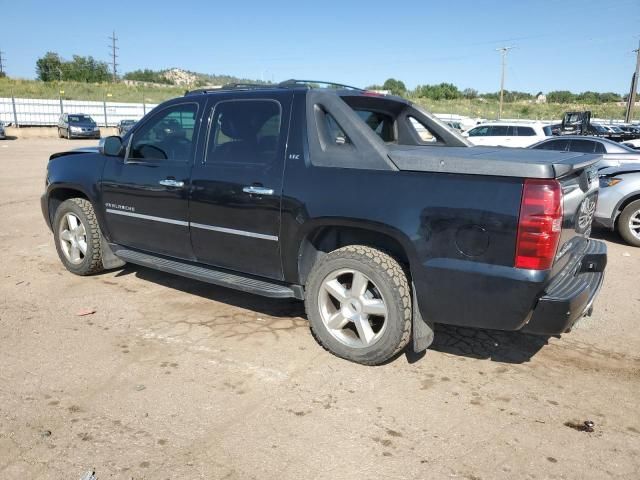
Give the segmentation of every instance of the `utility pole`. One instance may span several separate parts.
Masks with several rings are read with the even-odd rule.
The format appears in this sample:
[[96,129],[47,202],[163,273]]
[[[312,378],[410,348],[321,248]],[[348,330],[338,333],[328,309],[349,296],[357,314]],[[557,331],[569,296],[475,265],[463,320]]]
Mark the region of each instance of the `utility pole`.
[[3,77],[5,72],[4,71],[4,67],[5,69],[3,55],[4,52],[0,50],[0,77]]
[[502,61],[501,80],[500,91],[500,95],[499,112],[498,119],[501,119],[503,110],[504,85],[505,78],[506,58],[508,51],[514,48],[516,48],[512,46],[508,47],[502,47],[495,50],[501,52]]
[[118,39],[116,36],[115,31],[113,31],[111,36],[107,38],[112,41],[110,45],[109,44],[111,59],[112,70],[113,80],[112,78],[113,83],[117,83],[117,56],[118,58],[117,51],[119,48],[116,44]]
[[637,89],[638,91],[638,78],[640,75],[640,40],[638,49],[634,50],[637,56],[636,59],[636,66],[635,71],[632,77],[630,93],[629,94],[626,112],[625,119],[625,123],[630,123],[633,119],[633,109],[635,104]]

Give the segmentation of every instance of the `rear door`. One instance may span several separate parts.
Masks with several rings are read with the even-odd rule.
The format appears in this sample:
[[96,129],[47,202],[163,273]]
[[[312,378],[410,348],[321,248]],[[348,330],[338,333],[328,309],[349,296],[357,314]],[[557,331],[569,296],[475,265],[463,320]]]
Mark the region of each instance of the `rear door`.
[[199,113],[202,109],[201,100],[184,99],[185,101],[167,106],[156,111],[136,128],[129,140],[126,159],[107,157],[102,182],[102,194],[108,231],[113,242],[121,245],[190,260],[193,256],[191,247],[188,220],[188,195],[191,170],[197,142]]
[[191,238],[195,257],[200,262],[244,273],[282,280],[282,269],[279,244],[280,226],[280,208],[284,162],[291,104],[293,92],[255,92],[244,93],[242,99],[219,95],[211,99],[206,112],[208,131],[204,140],[204,158],[194,165],[192,176],[192,190],[190,202]]

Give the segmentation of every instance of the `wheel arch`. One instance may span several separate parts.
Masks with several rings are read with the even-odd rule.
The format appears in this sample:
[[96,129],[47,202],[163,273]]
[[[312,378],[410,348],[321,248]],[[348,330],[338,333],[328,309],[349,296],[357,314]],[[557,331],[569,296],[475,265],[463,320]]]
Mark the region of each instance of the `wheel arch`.
[[49,225],[52,225],[55,214],[60,205],[65,201],[72,198],[84,198],[93,204],[94,203],[91,198],[81,186],[69,184],[61,184],[50,187],[47,196],[48,215]]
[[614,210],[613,226],[616,228],[620,216],[623,210],[631,203],[637,200],[640,200],[640,190],[635,192],[631,193],[621,199],[618,204]]
[[363,245],[384,251],[396,259],[409,274],[410,266],[415,256],[413,247],[408,237],[396,229],[385,225],[347,220],[328,219],[323,221],[317,222],[307,228],[301,237],[298,248],[297,263],[297,270],[298,282],[302,285],[306,284],[307,279],[315,263],[328,253],[348,245]]

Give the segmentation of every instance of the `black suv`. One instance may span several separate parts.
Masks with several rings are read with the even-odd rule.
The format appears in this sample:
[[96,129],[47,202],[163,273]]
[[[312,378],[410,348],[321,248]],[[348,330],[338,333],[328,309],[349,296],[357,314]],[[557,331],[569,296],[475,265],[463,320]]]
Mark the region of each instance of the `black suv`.
[[157,106],[122,137],[104,138],[99,147],[61,153],[50,156],[42,205],[44,217],[54,234],[59,257],[68,270],[79,275],[93,274],[129,262],[260,295],[304,299],[311,328],[319,342],[334,354],[366,365],[386,362],[411,342],[414,350],[424,350],[432,340],[434,322],[545,334],[562,334],[590,310],[602,281],[607,256],[604,243],[588,239],[599,185],[594,166],[600,156],[550,151],[474,147],[443,123],[407,100],[337,85],[322,90],[316,82],[290,81],[274,86],[237,85],[211,91],[195,91]]

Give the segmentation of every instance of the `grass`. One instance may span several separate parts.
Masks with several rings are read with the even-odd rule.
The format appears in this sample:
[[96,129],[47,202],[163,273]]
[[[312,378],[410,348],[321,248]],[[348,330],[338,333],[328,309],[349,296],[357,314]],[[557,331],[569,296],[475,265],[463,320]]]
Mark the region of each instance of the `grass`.
[[[63,99],[84,100],[122,102],[149,103],[158,103],[184,94],[186,87],[168,86],[134,86],[118,83],[91,84],[76,82],[44,82],[32,80],[19,80],[0,77],[0,97],[41,98],[45,99],[58,98],[64,90]],[[626,107],[613,103],[592,105],[582,104],[537,104],[526,101],[505,103],[502,117],[543,120],[560,120],[565,111],[578,110],[592,110],[592,117],[607,119],[623,119]],[[490,119],[497,118],[499,106],[497,101],[478,99],[470,100],[464,99],[435,101],[422,98],[410,98],[433,113],[448,113]],[[640,120],[640,108],[635,108],[634,119]]]
[[[530,103],[526,101],[520,101],[511,103],[504,103],[502,118],[516,119],[549,120],[561,120],[564,112],[590,110],[593,118],[606,119],[624,119],[626,108],[615,103],[588,105],[590,104],[554,104],[550,103],[542,104]],[[498,117],[499,101],[477,99],[471,100],[464,99],[435,101],[422,98],[412,98],[413,101],[419,104],[432,113],[449,113],[468,116],[474,118],[496,119]],[[634,120],[640,120],[640,108],[634,108]]]
[[[145,103],[158,103],[168,99],[183,95],[186,87],[168,86],[132,86],[121,83],[114,84],[108,83],[99,84],[75,82],[44,82],[32,80],[17,80],[5,78],[0,78],[0,97],[8,97],[13,96],[21,98],[55,99],[62,95],[64,99],[77,100],[100,101],[105,100],[113,102],[129,102],[142,103],[144,98]],[[60,95],[60,91],[65,92]]]

